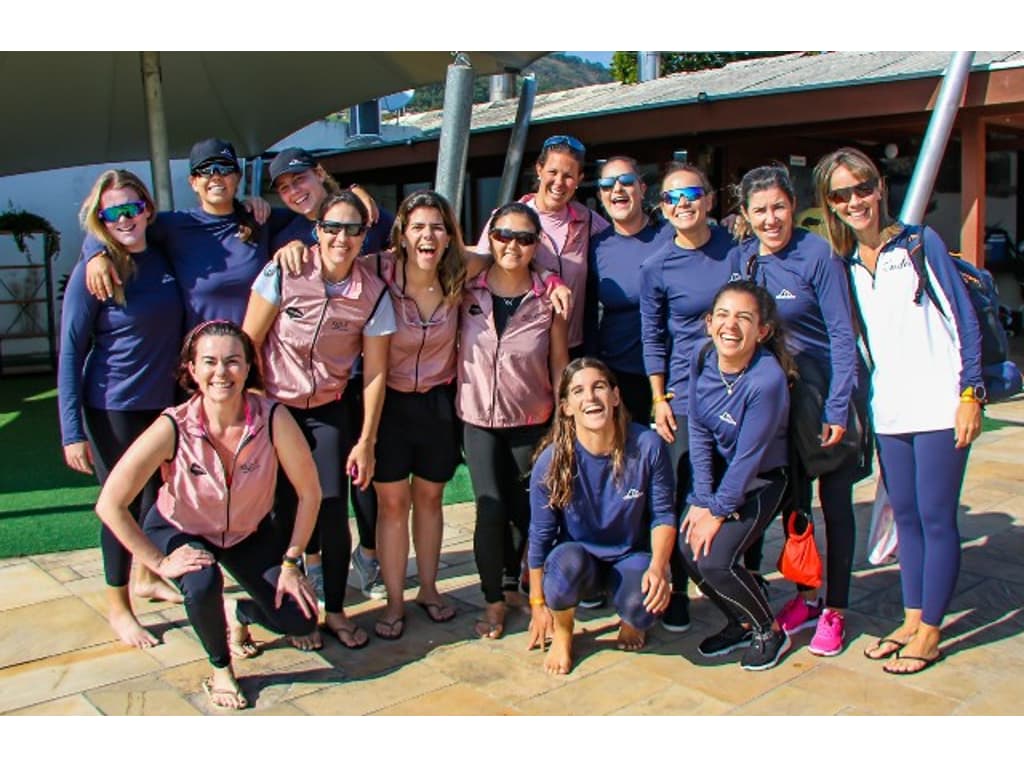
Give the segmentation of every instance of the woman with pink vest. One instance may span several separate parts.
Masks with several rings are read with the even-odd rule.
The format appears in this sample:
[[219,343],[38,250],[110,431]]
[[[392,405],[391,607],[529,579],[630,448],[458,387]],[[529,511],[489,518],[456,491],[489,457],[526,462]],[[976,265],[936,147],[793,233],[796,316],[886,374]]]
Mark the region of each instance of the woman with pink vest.
[[[535,210],[522,202],[511,202],[494,213],[488,234],[493,264],[467,283],[461,305],[457,411],[464,424],[465,453],[476,499],[474,553],[487,606],[475,628],[478,636],[495,639],[503,635],[506,610],[502,580],[503,570],[518,582],[530,517],[528,481],[534,447],[548,429],[560,375],[568,360],[566,320],[555,313],[540,277],[530,267],[540,241],[541,223]],[[514,546],[506,547],[509,525],[515,527]]]
[[[247,390],[262,386],[252,343],[237,325],[221,319],[203,323],[188,335],[182,350],[178,379],[182,387],[195,394],[184,404],[166,409],[123,455],[105,483],[96,507],[97,514],[138,561],[178,585],[184,595],[186,612],[214,668],[202,685],[214,707],[240,709],[249,705],[232,671],[232,657],[247,658],[259,653],[247,626],[257,621],[273,631],[298,637],[315,631],[317,614],[316,595],[297,565],[314,525],[320,497],[316,468],[299,428],[286,409]],[[298,493],[295,524],[283,558],[276,534],[268,524],[279,464]],[[128,506],[158,468],[164,480],[155,505],[141,530]],[[226,567],[252,599],[224,601],[223,576],[217,562]]]
[[[385,284],[358,256],[367,227],[368,213],[360,199],[348,190],[326,198],[319,208],[317,223],[318,242],[299,274],[293,275],[269,263],[254,285],[243,326],[260,351],[267,394],[287,405],[307,438],[317,466],[323,495],[318,520],[319,538],[311,541],[311,551],[321,551],[326,626],[347,649],[364,647],[369,639],[365,631],[346,616],[343,605],[351,554],[351,539],[347,510],[347,476],[365,490],[374,475],[374,448],[385,388],[389,337],[395,330],[394,312]],[[365,413],[360,434],[352,434],[348,400],[341,399],[358,355],[363,354]],[[316,632],[307,642],[315,648],[321,641]],[[278,511],[285,512],[289,506],[279,500]]]
[[443,529],[442,498],[445,484],[453,477],[460,458],[457,424],[454,409],[457,340],[460,307],[466,275],[464,245],[454,213],[446,198],[432,191],[418,191],[407,197],[399,207],[391,237],[393,249],[377,256],[378,272],[388,285],[398,328],[390,340],[387,377],[387,391],[378,436],[374,482],[378,497],[378,540],[382,574],[387,591],[387,608],[374,627],[378,637],[394,640],[402,636],[405,627],[403,593],[409,547],[409,511],[412,506],[412,531],[416,554],[419,588],[415,601],[433,622],[448,622],[456,616],[453,607],[441,599],[436,583]]
[[[542,226],[535,257],[536,267],[559,275],[575,297],[570,311],[568,331],[569,358],[573,359],[583,355],[583,323],[590,238],[611,226],[604,218],[573,198],[583,176],[586,149],[583,143],[571,136],[557,135],[546,139],[535,167],[538,179],[537,193],[526,195],[519,200],[537,213]],[[476,247],[478,254],[490,254],[490,233],[493,229],[493,214]]]

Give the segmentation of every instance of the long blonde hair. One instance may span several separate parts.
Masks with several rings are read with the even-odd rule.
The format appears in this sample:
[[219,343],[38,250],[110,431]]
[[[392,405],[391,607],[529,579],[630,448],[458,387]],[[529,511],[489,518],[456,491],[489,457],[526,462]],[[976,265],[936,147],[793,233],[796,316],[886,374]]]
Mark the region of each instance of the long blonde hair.
[[80,223],[84,230],[102,242],[121,284],[114,286],[114,301],[123,306],[125,302],[123,285],[134,275],[135,263],[131,254],[111,236],[110,232],[98,216],[102,207],[101,198],[106,191],[121,189],[132,189],[146,205],[147,227],[155,215],[155,205],[153,199],[145,185],[136,175],[126,169],[114,169],[103,172],[95,182],[89,194],[83,202],[79,214]]
[[[571,502],[574,480],[577,472],[575,454],[576,430],[574,417],[564,412],[563,406],[568,402],[570,386],[574,375],[581,370],[589,368],[597,370],[614,390],[618,388],[617,379],[609,367],[597,358],[583,357],[572,361],[563,370],[558,390],[558,402],[551,428],[539,444],[534,455],[534,461],[548,445],[552,445],[552,456],[544,481],[548,494],[549,504],[552,508],[563,509]],[[626,439],[630,418],[627,408],[621,402],[613,409],[614,437],[611,455],[614,481],[620,482],[624,473]]]

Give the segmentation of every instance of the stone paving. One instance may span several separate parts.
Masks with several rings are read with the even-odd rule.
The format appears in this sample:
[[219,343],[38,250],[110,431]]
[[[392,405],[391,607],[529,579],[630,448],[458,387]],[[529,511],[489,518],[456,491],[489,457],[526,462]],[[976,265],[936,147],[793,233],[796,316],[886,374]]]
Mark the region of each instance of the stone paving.
[[[236,673],[253,708],[237,715],[470,715],[525,714],[529,715],[920,714],[1024,714],[1024,471],[1024,398],[987,409],[997,426],[980,437],[973,450],[962,497],[960,527],[963,543],[963,567],[944,630],[945,661],[921,675],[900,677],[883,674],[880,664],[863,658],[862,649],[899,622],[901,607],[897,566],[871,567],[863,558],[875,482],[867,481],[856,488],[858,544],[847,629],[848,650],[829,660],[808,653],[810,630],[795,636],[793,649],[775,669],[757,674],[740,670],[737,655],[706,661],[696,652],[698,641],[721,625],[716,611],[700,596],[692,604],[693,629],[677,636],[656,627],[642,653],[615,650],[616,617],[609,609],[581,611],[577,631],[575,669],[565,678],[545,675],[540,651],[525,651],[527,614],[510,615],[506,637],[494,642],[472,638],[472,624],[483,605],[472,557],[473,506],[468,503],[447,508],[440,586],[460,611],[456,621],[435,625],[411,602],[416,588],[409,588],[405,638],[393,643],[372,637],[372,625],[384,605],[349,589],[350,612],[371,634],[371,644],[360,651],[347,650],[328,636],[324,650],[305,654],[257,627],[253,634],[265,644],[261,657],[236,662]],[[0,712],[7,714],[124,714],[193,715],[214,713],[199,686],[209,667],[180,606],[145,602],[136,606],[143,622],[162,638],[162,645],[143,652],[115,642],[104,619],[102,564],[98,548],[0,561]],[[781,542],[781,526],[774,523],[765,548],[766,563],[775,562]],[[776,609],[792,594],[776,573],[769,574]]]

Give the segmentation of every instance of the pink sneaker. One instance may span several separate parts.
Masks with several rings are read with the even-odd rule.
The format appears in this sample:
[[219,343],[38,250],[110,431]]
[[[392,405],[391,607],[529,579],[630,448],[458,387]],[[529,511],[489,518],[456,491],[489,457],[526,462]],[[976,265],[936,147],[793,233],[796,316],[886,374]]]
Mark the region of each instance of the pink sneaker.
[[791,634],[814,625],[822,611],[823,603],[820,596],[815,604],[809,604],[799,595],[787,602],[775,618],[781,627],[787,634]]
[[843,615],[831,609],[825,608],[818,619],[816,631],[808,647],[809,652],[819,656],[834,656],[842,652],[845,635],[845,623]]

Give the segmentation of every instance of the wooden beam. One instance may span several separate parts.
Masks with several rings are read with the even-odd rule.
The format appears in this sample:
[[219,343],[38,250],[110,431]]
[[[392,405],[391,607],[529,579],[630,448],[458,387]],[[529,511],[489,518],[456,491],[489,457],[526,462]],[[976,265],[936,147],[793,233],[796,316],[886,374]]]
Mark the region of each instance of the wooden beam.
[[960,248],[964,259],[975,265],[984,266],[984,244],[986,177],[986,147],[985,124],[982,118],[972,115],[964,115],[961,124],[961,221]]

